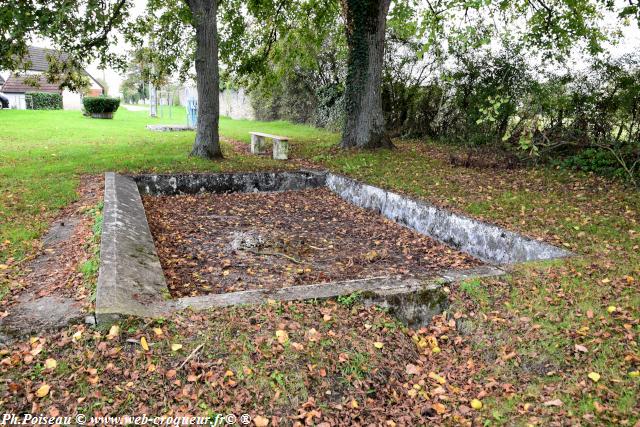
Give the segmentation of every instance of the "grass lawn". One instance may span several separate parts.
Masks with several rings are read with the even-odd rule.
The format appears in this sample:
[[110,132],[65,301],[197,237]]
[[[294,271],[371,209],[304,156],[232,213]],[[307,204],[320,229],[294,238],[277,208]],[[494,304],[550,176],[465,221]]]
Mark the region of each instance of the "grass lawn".
[[[74,199],[79,176],[83,174],[97,174],[109,171],[132,172],[252,170],[258,168],[280,168],[288,166],[280,162],[236,155],[227,144],[223,144],[224,161],[213,163],[188,156],[195,132],[162,133],[148,131],[145,126],[152,123],[186,123],[185,109],[174,108],[173,119],[151,119],[146,112],[131,112],[121,107],[113,120],[97,120],[84,117],[77,111],[28,111],[0,110],[0,229],[0,242],[11,242],[0,247],[0,262],[10,257],[21,258],[29,249],[30,243],[46,229],[51,214]],[[283,133],[301,143],[336,141],[338,136],[309,127],[282,122],[263,123],[220,118],[221,137],[249,142],[249,131],[262,131],[272,133]]]
[[[506,278],[468,281],[450,289],[451,308],[428,327],[417,331],[405,329],[384,312],[359,305],[357,296],[336,301],[277,304],[181,314],[158,321],[127,320],[120,323],[117,333],[76,325],[0,351],[0,397],[0,406],[15,412],[37,410],[44,413],[129,414],[134,413],[207,415],[229,412],[264,417],[274,424],[313,423],[405,425],[640,425],[640,195],[620,184],[592,176],[553,169],[481,170],[450,166],[448,148],[419,141],[397,141],[397,150],[373,152],[339,152],[332,148],[339,136],[287,123],[259,123],[222,119],[220,132],[227,138],[247,141],[249,129],[284,134],[295,138],[294,155],[371,183],[410,194],[570,249],[579,256],[563,261],[534,263],[515,267]],[[19,258],[33,253],[37,239],[56,210],[74,200],[79,175],[106,171],[233,170],[284,167],[269,160],[238,155],[225,143],[225,161],[213,163],[187,157],[194,134],[151,133],[143,125],[153,122],[142,112],[121,111],[113,121],[88,120],[73,112],[36,112],[0,111],[0,229],[3,263],[20,271]],[[36,391],[45,384],[51,388],[45,397],[37,397]],[[196,358],[179,368],[190,352],[198,350]],[[57,359],[57,368],[46,367],[46,358]],[[149,351],[130,342],[149,341]]]

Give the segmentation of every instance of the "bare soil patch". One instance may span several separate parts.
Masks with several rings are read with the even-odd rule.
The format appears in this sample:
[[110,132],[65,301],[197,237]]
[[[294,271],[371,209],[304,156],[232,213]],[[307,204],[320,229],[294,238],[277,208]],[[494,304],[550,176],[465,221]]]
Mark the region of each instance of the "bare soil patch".
[[430,277],[445,269],[464,269],[481,265],[480,261],[391,221],[373,212],[353,206],[325,188],[309,190],[274,193],[208,194],[160,197],[148,196],[143,199],[151,230],[172,297],[178,297],[256,289],[275,289],[288,286],[383,276],[409,276]]

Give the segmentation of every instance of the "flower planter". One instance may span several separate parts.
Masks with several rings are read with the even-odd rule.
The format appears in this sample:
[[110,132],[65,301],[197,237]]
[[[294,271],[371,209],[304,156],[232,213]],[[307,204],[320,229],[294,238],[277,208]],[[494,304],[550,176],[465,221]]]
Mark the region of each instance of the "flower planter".
[[97,119],[113,119],[113,112],[105,112],[101,113],[91,113],[91,117]]

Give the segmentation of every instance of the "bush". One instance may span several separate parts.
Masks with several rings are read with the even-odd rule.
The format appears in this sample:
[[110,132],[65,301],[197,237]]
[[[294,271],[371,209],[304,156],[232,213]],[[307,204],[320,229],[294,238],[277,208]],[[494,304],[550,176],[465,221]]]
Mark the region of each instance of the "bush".
[[30,108],[34,110],[55,110],[63,108],[63,104],[62,95],[58,93],[35,92],[27,94],[31,96],[32,102]]
[[120,102],[120,98],[115,98],[104,96],[100,96],[96,97],[83,97],[83,103],[85,111],[90,114],[111,113],[116,112],[119,106]]

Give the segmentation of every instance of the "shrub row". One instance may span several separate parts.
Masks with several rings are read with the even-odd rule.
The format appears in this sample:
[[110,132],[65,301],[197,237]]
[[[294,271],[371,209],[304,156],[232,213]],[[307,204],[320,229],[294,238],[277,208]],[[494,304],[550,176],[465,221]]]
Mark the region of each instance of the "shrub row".
[[55,110],[63,108],[63,104],[62,95],[58,93],[35,92],[27,94],[31,96],[32,103],[28,107],[34,110]]

